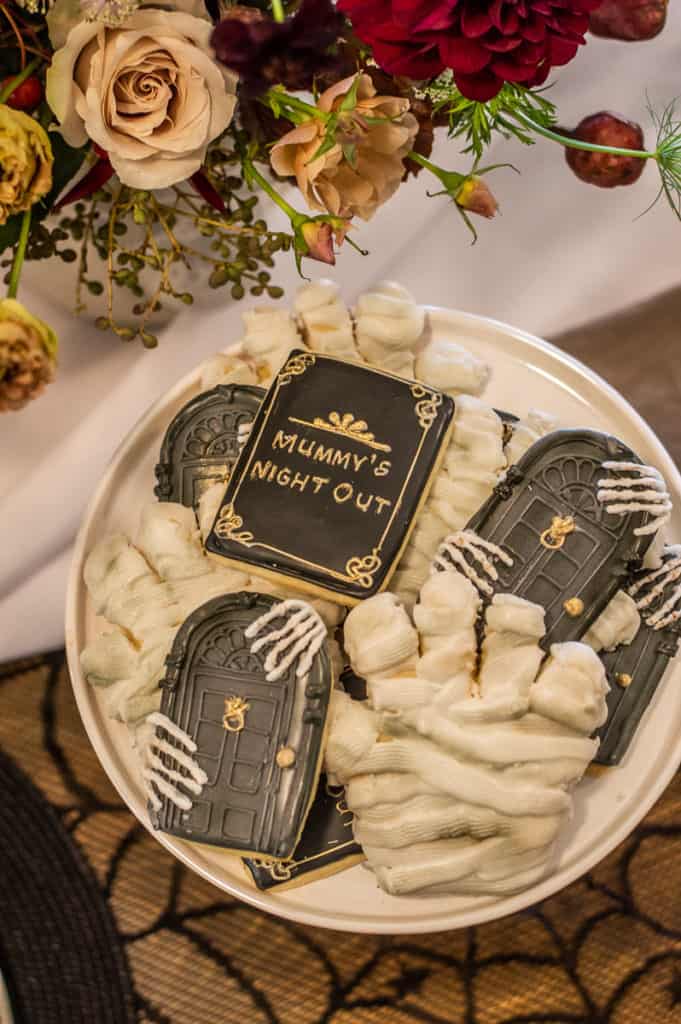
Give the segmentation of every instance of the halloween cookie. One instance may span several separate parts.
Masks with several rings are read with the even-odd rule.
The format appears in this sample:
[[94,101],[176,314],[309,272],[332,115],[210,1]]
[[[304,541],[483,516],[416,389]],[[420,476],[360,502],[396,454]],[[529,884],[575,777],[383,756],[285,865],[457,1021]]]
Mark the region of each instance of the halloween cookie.
[[285,861],[245,859],[244,863],[248,873],[258,888],[265,890],[272,888],[284,889],[291,888],[346,869],[364,859],[361,848],[354,838],[352,830],[353,816],[345,802],[344,787],[332,784],[324,773],[319,780],[318,788],[300,839],[291,859]]
[[353,604],[384,588],[415,522],[448,436],[454,408],[453,399],[427,387],[357,365],[303,351],[292,352],[264,400],[239,463],[239,471],[229,479],[221,507],[206,546],[208,551],[231,563],[283,579],[345,604]]
[[483,605],[478,591],[463,574],[435,573],[423,588],[412,620],[391,594],[380,594],[352,609],[345,624],[346,647],[354,670],[367,679],[369,702],[358,702],[334,691],[326,759],[327,772],[346,785],[346,801],[355,816],[354,832],[380,885],[392,894],[448,892],[501,895],[518,891],[539,880],[548,869],[556,840],[573,810],[571,792],[596,752],[598,743],[589,736],[605,720],[607,684],[602,664],[590,646],[573,642],[553,645],[548,659],[543,653],[544,611],[539,605],[508,594],[496,594],[485,609],[481,648],[475,627]]
[[469,578],[487,601],[497,592],[507,592],[542,605],[546,614],[545,650],[554,642],[577,639],[583,635],[633,569],[639,568],[656,532],[668,520],[672,506],[663,480],[656,468],[645,466],[627,446],[613,437],[588,430],[555,430],[534,444],[509,471],[464,531],[457,531],[443,543],[434,562],[437,571],[455,567]]
[[152,823],[169,834],[259,857],[288,860],[294,852],[316,790],[332,679],[324,622],[304,601],[279,601],[267,595],[242,592],[215,598],[192,613],[179,630],[167,660],[160,714],[151,721],[156,730],[149,743],[144,771]]
[[167,429],[161,448],[160,459],[155,469],[157,481],[155,493],[161,502],[176,502],[197,509],[202,493],[215,483],[226,481],[237,459],[265,392],[262,388],[240,384],[230,384],[217,386],[196,396],[177,413]]

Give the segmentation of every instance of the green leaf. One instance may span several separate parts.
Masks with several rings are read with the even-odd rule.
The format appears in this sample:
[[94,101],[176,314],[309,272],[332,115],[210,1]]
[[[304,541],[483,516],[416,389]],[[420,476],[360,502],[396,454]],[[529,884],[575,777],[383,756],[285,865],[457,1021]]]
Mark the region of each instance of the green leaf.
[[495,97],[484,103],[468,99],[461,94],[450,72],[446,72],[423,89],[423,94],[431,99],[436,113],[444,111],[448,117],[450,137],[461,137],[466,144],[464,152],[474,154],[475,160],[479,161],[485,148],[491,144],[495,132],[507,139],[513,137],[525,145],[534,144],[534,134],[526,122],[530,119],[536,126],[549,128],[555,124],[556,115],[554,105],[542,94],[542,90],[533,90],[514,83],[506,83]]
[[50,137],[54,157],[53,176],[53,184],[51,190],[34,211],[34,217],[41,219],[47,215],[58,198],[75,176],[84,161],[89,149],[89,144],[79,148],[70,147],[58,132],[52,130]]
[[357,105],[357,94],[361,76],[358,73],[355,77],[351,86],[340,105],[339,110],[343,112],[351,111],[355,109]]
[[352,143],[343,145],[342,150],[345,159],[350,166],[355,170],[357,166],[357,148],[356,144]]
[[324,138],[312,157],[306,162],[306,166],[308,166],[331,150],[336,144],[336,129],[335,118],[329,122]]

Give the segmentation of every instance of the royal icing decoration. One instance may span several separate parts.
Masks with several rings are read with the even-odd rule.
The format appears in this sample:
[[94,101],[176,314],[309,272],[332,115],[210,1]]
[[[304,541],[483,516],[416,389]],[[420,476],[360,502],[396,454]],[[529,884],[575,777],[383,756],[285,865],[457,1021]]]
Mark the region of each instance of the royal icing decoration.
[[650,515],[650,521],[634,529],[635,536],[645,536],[655,533],[669,521],[673,507],[663,478],[657,469],[634,462],[606,461],[602,465],[602,469],[610,471],[611,475],[598,480],[597,500],[604,504],[607,512],[611,515],[621,516],[636,512],[644,512]]
[[[264,662],[268,681],[278,681],[295,661],[297,665],[296,672],[298,678],[306,677],[316,656],[327,638],[327,627],[318,614],[308,603],[297,600],[288,600],[275,605],[246,629],[245,636],[252,640],[251,650],[254,654],[265,648],[269,648]],[[264,633],[265,627],[283,619],[284,625]]]

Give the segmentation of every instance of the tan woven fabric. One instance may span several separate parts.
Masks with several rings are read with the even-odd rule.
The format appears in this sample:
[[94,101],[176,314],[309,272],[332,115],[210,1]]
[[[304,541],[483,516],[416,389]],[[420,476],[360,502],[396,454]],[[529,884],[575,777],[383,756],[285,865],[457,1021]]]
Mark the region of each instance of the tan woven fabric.
[[180,866],[129,814],[108,782],[83,731],[61,658],[8,675],[0,683],[0,746],[22,766],[58,809],[93,867],[112,908],[132,969],[142,1024],[491,1024],[675,1024],[681,1020],[681,779],[679,775],[637,832],[586,878],[528,912],[471,930],[405,938],[359,936],[325,931],[282,922],[232,900]]

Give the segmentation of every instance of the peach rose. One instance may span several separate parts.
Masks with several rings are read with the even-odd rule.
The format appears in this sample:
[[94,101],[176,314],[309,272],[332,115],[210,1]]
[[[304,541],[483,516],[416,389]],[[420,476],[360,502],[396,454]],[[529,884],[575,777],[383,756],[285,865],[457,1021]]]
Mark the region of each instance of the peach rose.
[[181,11],[142,7],[135,11],[121,28],[109,28],[95,21],[82,21],[70,30],[62,47],[56,52],[47,75],[47,99],[60,124],[63,136],[71,146],[82,146],[89,138],[105,150],[122,183],[145,190],[166,187],[190,177],[202,165],[208,144],[225,130],[234,115],[237,77],[216,63],[210,45],[211,21]]
[[323,113],[339,115],[335,144],[319,157],[312,159],[324,140],[327,122],[316,118],[299,125],[282,137],[272,149],[271,163],[276,174],[294,177],[309,206],[345,218],[356,216],[368,221],[375,212],[397,189],[405,173],[404,160],[411,149],[418,130],[418,121],[409,111],[409,100],[396,97],[378,96],[369,76],[361,73],[357,89],[357,102],[351,110],[340,110],[355,81],[355,75],[337,83],[320,95],[317,105]]

